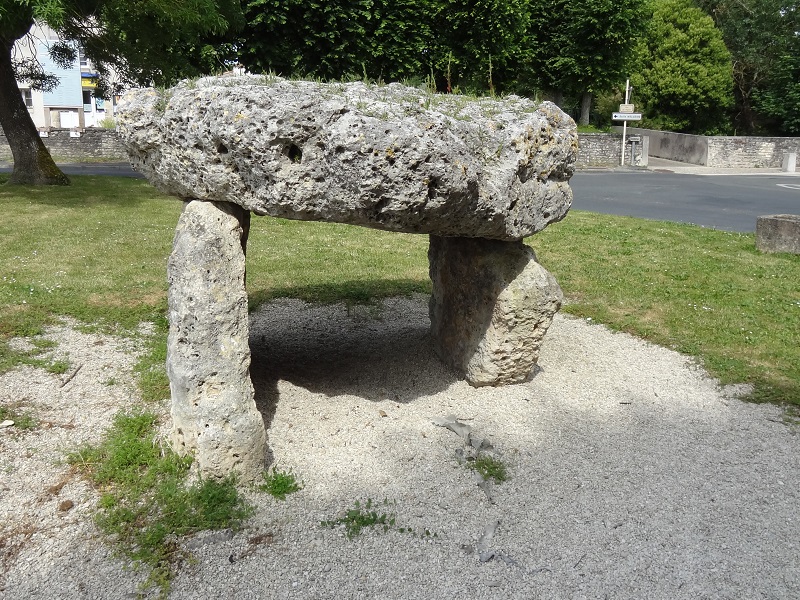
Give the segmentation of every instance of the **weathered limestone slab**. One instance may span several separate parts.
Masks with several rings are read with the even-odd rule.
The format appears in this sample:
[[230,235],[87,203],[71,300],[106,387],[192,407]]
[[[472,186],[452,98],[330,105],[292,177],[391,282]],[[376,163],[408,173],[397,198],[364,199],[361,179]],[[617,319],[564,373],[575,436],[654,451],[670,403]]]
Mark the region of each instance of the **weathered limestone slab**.
[[253,388],[249,374],[250,358],[247,296],[245,290],[245,259],[243,247],[250,215],[234,204],[193,201],[186,204],[178,224],[168,265],[170,326],[167,365],[172,397],[173,449],[182,454],[191,453],[195,458],[200,472],[204,477],[223,478],[235,471],[245,481],[252,480],[264,470],[266,457],[266,436],[262,417],[255,405]]
[[577,135],[573,121],[552,103],[536,104],[520,97],[467,99],[454,95],[437,95],[403,85],[369,86],[362,83],[330,84],[251,76],[206,78],[182,84],[164,93],[150,89],[128,92],[118,117],[118,131],[134,165],[159,189],[182,198],[231,202],[257,214],[305,220],[335,221],[395,231],[518,241],[565,217],[573,197],[568,182],[574,170],[577,152]]
[[553,276],[537,263],[534,251],[521,242],[506,242],[491,240],[431,236],[429,251],[430,273],[433,289],[430,305],[431,329],[437,353],[444,362],[465,373],[466,379],[473,385],[503,385],[521,382],[529,378],[538,359],[542,339],[563,299],[561,290]]
[[800,215],[785,214],[758,216],[756,227],[756,246],[759,251],[771,253],[782,252],[800,254]]

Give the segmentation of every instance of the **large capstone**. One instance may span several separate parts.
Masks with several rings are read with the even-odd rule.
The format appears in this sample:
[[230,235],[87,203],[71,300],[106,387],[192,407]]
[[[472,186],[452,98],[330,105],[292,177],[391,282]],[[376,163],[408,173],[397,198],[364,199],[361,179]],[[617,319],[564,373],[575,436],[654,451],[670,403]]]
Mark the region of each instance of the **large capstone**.
[[181,198],[235,203],[256,214],[305,220],[334,221],[394,231],[518,241],[565,217],[572,197],[568,182],[574,170],[578,142],[574,122],[552,103],[537,104],[519,97],[466,99],[455,95],[439,95],[398,84],[371,86],[360,83],[318,83],[259,76],[206,78],[186,83],[165,92],[149,89],[128,92],[118,115],[118,131],[133,163],[158,189]]
[[237,205],[194,201],[186,204],[178,224],[168,265],[170,326],[167,365],[172,397],[171,415],[173,420],[172,441],[177,453],[193,455],[201,475],[208,478],[223,478],[236,472],[242,480],[251,481],[264,470],[266,458],[266,437],[263,419],[255,404],[254,391],[249,374],[250,358],[247,296],[245,290],[244,243],[249,215]]
[[541,342],[562,302],[562,292],[554,277],[539,264],[532,249],[521,242],[507,242],[469,238],[446,238],[431,236],[429,251],[430,275],[433,287],[430,303],[431,330],[436,352],[444,362],[461,371],[472,385],[505,385],[524,381],[530,377],[538,359]]

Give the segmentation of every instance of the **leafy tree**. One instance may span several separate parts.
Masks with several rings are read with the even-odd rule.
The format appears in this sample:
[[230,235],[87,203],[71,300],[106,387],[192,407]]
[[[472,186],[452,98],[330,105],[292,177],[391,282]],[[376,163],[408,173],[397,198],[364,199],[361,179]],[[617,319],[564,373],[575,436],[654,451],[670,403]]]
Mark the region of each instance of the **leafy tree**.
[[653,0],[650,6],[652,16],[647,29],[638,46],[639,66],[630,79],[634,89],[634,99],[645,115],[644,126],[681,132],[713,134],[725,131],[728,123],[728,112],[733,104],[733,85],[731,56],[711,18],[693,4],[691,0]]
[[646,25],[646,13],[642,0],[531,0],[531,28],[529,32],[529,47],[528,64],[542,88],[552,90],[557,100],[567,95],[581,98],[581,124],[588,124],[592,94],[606,91],[627,77],[636,44]]
[[329,0],[325,2],[310,2],[303,0],[247,0],[245,4],[247,25],[242,35],[240,61],[253,71],[273,71],[286,76],[306,76],[334,79],[365,75],[389,81],[434,75],[442,88],[457,84],[479,89],[490,88],[490,69],[501,70],[518,58],[528,21],[527,0]]
[[450,73],[448,85],[452,82],[476,92],[487,90],[493,92],[496,87],[503,88],[508,80],[508,74],[517,69],[525,56],[530,20],[530,0],[435,0],[433,5],[434,42],[431,47],[431,68],[440,73]]
[[219,42],[227,30],[243,25],[239,0],[39,0],[4,0],[0,7],[0,121],[14,156],[14,168],[9,183],[65,184],[69,181],[56,166],[42,142],[20,94],[16,80],[26,80],[39,89],[52,89],[54,82],[36,61],[15,60],[13,50],[15,42],[27,35],[36,20],[57,31],[62,42],[51,45],[50,53],[55,61],[68,64],[74,62],[77,46],[81,47],[102,76],[98,85],[100,93],[109,91],[109,74],[114,71],[122,83],[167,85],[180,77],[207,70],[217,55],[203,43],[204,37]]
[[[796,33],[800,31],[800,8],[795,0],[698,0],[699,6],[712,16],[716,25],[722,32],[725,43],[732,55],[735,99],[734,125],[737,131],[751,133],[770,129],[771,125],[765,118],[777,118],[777,129],[781,128],[781,109],[772,103],[785,88],[787,68],[791,71],[791,47],[797,53]],[[778,108],[777,114],[772,108]]]
[[795,36],[783,55],[776,60],[771,77],[764,82],[763,91],[755,90],[753,99],[755,105],[764,116],[775,120],[777,131],[787,135],[800,135],[800,36]]

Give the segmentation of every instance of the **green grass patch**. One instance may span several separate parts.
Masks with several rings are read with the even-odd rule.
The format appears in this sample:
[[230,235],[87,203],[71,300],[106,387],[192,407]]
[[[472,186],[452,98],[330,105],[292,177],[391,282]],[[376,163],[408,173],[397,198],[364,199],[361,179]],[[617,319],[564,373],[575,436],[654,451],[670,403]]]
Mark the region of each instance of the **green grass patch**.
[[158,586],[165,597],[169,583],[187,556],[178,544],[176,536],[183,536],[199,531],[238,527],[252,510],[238,493],[233,478],[220,482],[205,480],[189,486],[186,482],[191,460],[180,457],[154,440],[156,417],[149,413],[120,414],[115,417],[113,425],[101,445],[84,447],[70,454],[67,460],[85,474],[102,493],[96,518],[99,528],[119,542],[124,554],[137,565],[149,568],[149,575],[144,587]]
[[65,374],[69,370],[70,366],[69,361],[65,360],[56,360],[46,365],[45,369],[49,372],[53,374]]
[[479,473],[484,480],[493,480],[497,483],[501,483],[507,481],[509,477],[506,465],[500,460],[489,455],[484,454],[475,458],[475,460],[467,463],[468,467]]
[[4,217],[0,226],[0,371],[30,361],[31,356],[7,348],[10,337],[38,335],[59,316],[70,316],[84,323],[98,324],[108,330],[131,329],[142,321],[151,321],[164,313],[166,305],[165,265],[181,203],[167,200],[147,183],[133,179],[83,176],[73,177],[71,186],[0,186],[0,201],[4,206]]
[[570,303],[562,310],[633,334],[653,342],[702,359],[704,367],[725,384],[747,382],[755,385],[753,400],[800,406],[800,285],[800,256],[785,254],[762,254],[755,250],[754,236],[702,228],[697,226],[571,211],[564,221],[529,239],[543,265],[555,274]]
[[264,483],[258,486],[260,490],[268,493],[277,499],[281,500],[285,500],[287,495],[299,491],[302,487],[296,476],[289,470],[287,471],[279,470],[273,467],[273,470],[263,473]]

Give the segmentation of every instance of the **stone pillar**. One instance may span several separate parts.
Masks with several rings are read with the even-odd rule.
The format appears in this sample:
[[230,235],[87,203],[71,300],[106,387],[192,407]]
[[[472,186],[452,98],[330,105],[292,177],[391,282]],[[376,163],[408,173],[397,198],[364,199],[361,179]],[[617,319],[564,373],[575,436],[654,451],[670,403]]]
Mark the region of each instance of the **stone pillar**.
[[245,246],[250,214],[236,204],[192,201],[186,203],[178,224],[168,265],[170,327],[167,352],[167,369],[171,387],[172,443],[178,454],[193,454],[202,477],[220,479],[235,471],[242,481],[252,481],[264,470],[266,458],[266,435],[263,419],[256,407],[253,388],[249,373],[250,359],[247,297],[245,287]]
[[444,362],[465,373],[467,381],[474,386],[503,385],[525,381],[530,375],[538,359],[541,341],[563,299],[561,290],[553,276],[537,263],[534,252],[520,241],[509,242],[475,238],[448,238],[431,235],[430,239],[429,260],[433,291],[430,303],[431,328],[436,352]]

